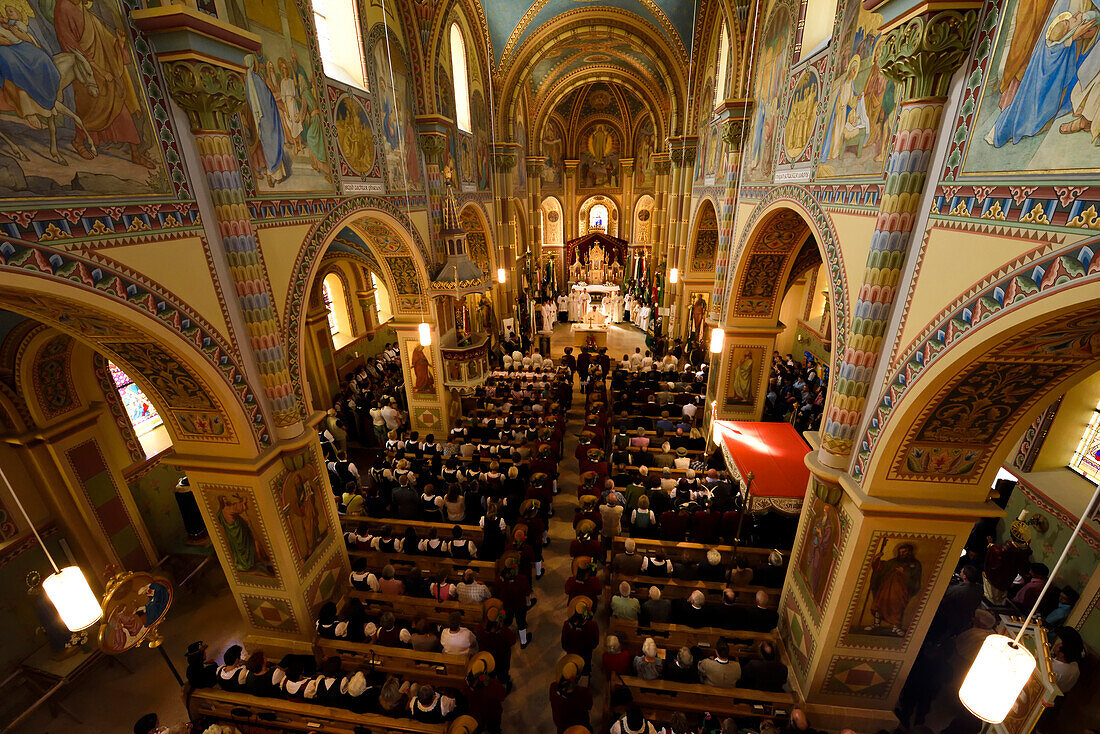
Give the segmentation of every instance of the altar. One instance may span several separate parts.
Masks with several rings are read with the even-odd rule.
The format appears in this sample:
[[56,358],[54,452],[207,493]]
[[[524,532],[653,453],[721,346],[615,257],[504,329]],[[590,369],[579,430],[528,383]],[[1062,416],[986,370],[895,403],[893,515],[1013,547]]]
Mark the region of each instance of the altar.
[[609,328],[606,324],[598,324],[580,322],[571,324],[571,330],[573,334],[573,343],[575,347],[582,349],[586,348],[591,349],[596,349],[607,346],[607,340]]
[[582,282],[594,285],[614,285],[623,281],[627,254],[627,241],[600,232],[596,232],[585,236],[571,240],[565,245],[565,259],[567,279],[572,282]]

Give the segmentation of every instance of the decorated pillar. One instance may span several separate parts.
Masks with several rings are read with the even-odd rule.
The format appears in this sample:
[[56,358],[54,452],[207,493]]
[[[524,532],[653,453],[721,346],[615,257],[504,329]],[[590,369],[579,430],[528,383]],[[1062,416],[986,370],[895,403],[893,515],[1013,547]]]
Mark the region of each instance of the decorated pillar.
[[652,158],[655,174],[655,196],[654,211],[651,218],[652,224],[652,242],[649,253],[649,272],[653,272],[662,260],[667,236],[667,211],[669,192],[671,185],[670,177],[671,161],[668,152],[654,153]]
[[442,226],[443,182],[444,170],[449,164],[448,157],[450,128],[448,119],[438,115],[417,115],[418,140],[424,156],[429,202],[429,225],[432,235],[432,261],[441,262],[445,256],[441,249],[438,234]]
[[[564,241],[566,242],[579,236],[578,215],[578,203],[576,199],[576,176],[579,160],[564,160],[565,172],[565,192],[563,204],[564,230]],[[570,263],[566,263],[566,269]]]
[[496,312],[503,318],[510,317],[514,310],[514,302],[520,276],[516,264],[517,234],[515,228],[515,213],[511,195],[514,190],[515,170],[518,160],[517,147],[513,144],[500,144],[494,147],[493,161],[497,184],[495,205],[500,231],[499,253],[502,264],[510,272],[506,285],[496,285],[493,289],[497,296]]
[[634,170],[635,160],[631,158],[622,158],[620,162],[620,180],[622,184],[622,210],[620,214],[619,229],[619,237],[627,241],[628,243],[632,241],[632,231],[634,219]]
[[968,54],[978,20],[977,10],[943,10],[908,17],[884,31],[879,61],[883,72],[897,83],[899,103],[898,124],[886,169],[887,176],[858,298],[853,312],[852,331],[838,365],[822,428],[821,462],[840,469],[847,466],[885,340],[884,334],[892,313],[903,268],[908,259],[913,227],[916,223],[951,78]]
[[306,315],[306,329],[303,356],[305,376],[310,389],[313,404],[317,406],[331,406],[339,386],[339,379],[335,362],[335,355],[328,320],[329,312],[324,303],[312,304]]
[[376,291],[372,286],[365,289],[355,291],[355,300],[362,315],[365,331],[372,332],[376,330],[380,325],[377,319],[377,296]]
[[187,473],[239,608],[259,644],[307,649],[314,634],[312,615],[324,600],[337,597],[349,565],[315,430],[319,412],[303,423],[304,405],[291,383],[280,322],[250,217],[238,161],[229,134],[229,119],[245,104],[245,69],[261,48],[259,37],[191,8],[173,5],[134,11],[135,22],[152,37],[172,97],[188,117],[191,135],[180,138],[200,162],[206,179],[197,188],[211,250],[224,260],[229,277],[223,287],[236,293],[238,314],[249,341],[242,345],[254,368],[245,378],[263,392],[280,440],[271,449],[227,461],[177,445],[174,462]]
[[541,259],[542,253],[542,224],[540,214],[541,198],[541,174],[546,161],[546,156],[526,156],[527,189],[528,233],[529,241],[534,260],[537,264]]
[[666,306],[671,303],[677,302],[682,291],[684,270],[681,261],[682,253],[685,249],[685,243],[687,224],[686,220],[690,206],[691,195],[690,186],[696,155],[697,138],[693,136],[682,136],[670,139],[670,159],[672,163],[672,180],[670,188],[671,193],[669,201],[667,243],[665,250],[666,272],[673,267],[680,268],[681,278],[677,284],[668,283],[662,305]]

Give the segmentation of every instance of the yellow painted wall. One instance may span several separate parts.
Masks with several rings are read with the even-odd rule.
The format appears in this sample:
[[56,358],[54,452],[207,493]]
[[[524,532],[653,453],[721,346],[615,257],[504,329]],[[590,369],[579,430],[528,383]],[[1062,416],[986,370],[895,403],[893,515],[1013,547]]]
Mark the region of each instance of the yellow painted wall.
[[[1034,472],[1063,469],[1067,466],[1100,399],[1100,371],[1068,391],[1065,395],[1033,467]],[[1083,484],[1089,484],[1074,472],[1070,472]]]
[[863,279],[871,240],[874,229],[875,217],[834,212],[830,214],[838,240],[843,243],[842,254],[848,289],[848,302],[849,320],[855,306]]
[[311,226],[310,224],[294,225],[287,224],[276,228],[265,228],[257,231],[257,238],[262,250],[265,263],[272,287],[274,302],[280,304],[279,317],[283,318],[287,309],[287,296],[292,285],[291,276],[298,252]]
[[1002,265],[1039,246],[1033,241],[998,237],[994,245],[989,234],[967,233],[956,230],[932,229],[923,248],[920,270],[912,289],[909,310],[901,329],[896,351],[900,354],[919,335],[929,322],[935,319],[953,301]]
[[[142,274],[176,295],[184,302],[200,314],[224,337],[228,339],[230,332],[217,297],[214,280],[201,241],[197,236],[187,239],[151,244],[143,244],[112,248],[101,253],[117,262]],[[181,274],[193,274],[182,278]]]

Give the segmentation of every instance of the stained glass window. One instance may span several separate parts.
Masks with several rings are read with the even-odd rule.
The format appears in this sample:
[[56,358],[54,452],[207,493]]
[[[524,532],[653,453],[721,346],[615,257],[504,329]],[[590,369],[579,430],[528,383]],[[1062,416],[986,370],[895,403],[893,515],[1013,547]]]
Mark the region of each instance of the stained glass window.
[[1100,461],[1097,457],[1097,453],[1100,449],[1100,404],[1098,404],[1092,415],[1079,443],[1071,459],[1069,467],[1092,481],[1100,481]]
[[467,133],[472,131],[466,51],[462,32],[457,22],[451,24],[450,33],[450,43],[456,116],[456,122],[459,128]]
[[142,437],[164,423],[155,408],[140,388],[127,374],[114,364],[109,362],[108,367],[116,388],[120,396],[138,438]]
[[725,24],[723,23],[720,35],[720,42],[717,63],[717,81],[715,89],[714,106],[716,108],[724,101],[726,94],[726,86],[728,70],[729,52],[729,35]]

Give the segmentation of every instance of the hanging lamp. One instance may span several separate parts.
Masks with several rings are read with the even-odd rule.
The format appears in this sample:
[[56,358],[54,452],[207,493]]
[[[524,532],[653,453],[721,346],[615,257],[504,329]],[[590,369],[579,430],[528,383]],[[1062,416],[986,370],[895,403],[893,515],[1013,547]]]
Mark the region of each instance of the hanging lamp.
[[[1020,641],[1052,583],[1087,518],[1091,517],[1100,493],[1100,481],[1097,486],[1057,562],[1051,570],[1044,586],[1014,639],[998,634],[988,635],[959,690],[960,701],[973,715],[991,724],[998,724],[1004,721],[1036,668],[1035,657]],[[1096,455],[1100,460],[1100,450]]]

